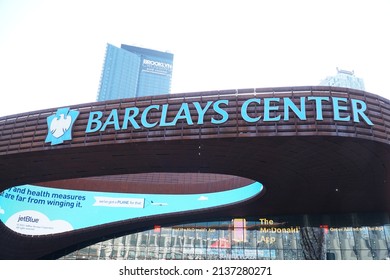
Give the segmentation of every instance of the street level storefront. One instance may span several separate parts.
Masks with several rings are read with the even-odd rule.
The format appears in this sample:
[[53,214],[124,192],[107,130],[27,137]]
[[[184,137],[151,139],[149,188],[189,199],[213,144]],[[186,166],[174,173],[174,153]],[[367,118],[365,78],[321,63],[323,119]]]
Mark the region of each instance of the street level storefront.
[[[159,259],[204,260],[210,259],[221,260],[292,260],[315,259],[342,260],[383,260],[390,259],[390,230],[389,217],[382,214],[376,214],[362,216],[357,214],[338,216],[325,215],[321,217],[304,216],[284,217],[274,217],[278,220],[263,218],[256,220],[237,219],[230,221],[204,222],[166,227],[157,226],[153,229],[106,240],[77,250],[65,256],[61,259],[85,259],[152,260]],[[334,222],[340,224],[340,222],[350,225],[359,223],[359,226],[343,226],[334,227],[327,224],[317,225],[320,219]],[[276,220],[302,222],[306,222],[306,226],[298,226],[285,222],[276,222]],[[376,226],[363,226],[361,225],[376,224]],[[378,217],[383,218],[382,222],[378,221]],[[313,226],[308,226],[311,222]]]
[[389,139],[390,101],[375,94],[346,88],[324,87],[289,87],[228,90],[154,96],[89,103],[24,113],[0,118],[0,246],[0,259],[40,259],[63,258],[123,259],[385,259],[389,257],[390,180],[389,176],[390,154]]

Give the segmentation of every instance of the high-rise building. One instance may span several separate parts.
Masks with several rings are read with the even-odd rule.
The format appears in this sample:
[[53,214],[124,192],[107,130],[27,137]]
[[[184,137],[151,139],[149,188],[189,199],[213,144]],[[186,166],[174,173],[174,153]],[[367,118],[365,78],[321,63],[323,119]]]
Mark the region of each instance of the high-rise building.
[[103,68],[97,100],[100,101],[115,99],[137,97],[153,95],[170,94],[173,60],[173,53],[164,52],[122,44],[120,48],[107,44],[104,66]]
[[331,86],[340,87],[351,88],[361,90],[365,90],[364,83],[363,79],[355,76],[354,71],[340,70],[342,69],[336,68],[338,73],[334,76],[329,76],[320,82],[320,85]]

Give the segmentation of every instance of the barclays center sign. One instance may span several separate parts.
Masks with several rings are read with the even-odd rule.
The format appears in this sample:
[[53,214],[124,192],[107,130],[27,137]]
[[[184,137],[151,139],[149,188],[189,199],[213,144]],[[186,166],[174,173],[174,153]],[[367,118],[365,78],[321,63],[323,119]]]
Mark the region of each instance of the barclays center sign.
[[[88,121],[85,128],[85,134],[103,132],[107,129],[113,129],[116,131],[126,130],[130,128],[137,130],[140,129],[151,129],[157,127],[175,127],[178,122],[184,122],[188,125],[204,125],[206,115],[212,115],[211,119],[207,121],[214,125],[221,125],[229,120],[229,112],[226,110],[229,105],[229,100],[223,99],[222,100],[212,101],[202,104],[199,102],[181,103],[180,108],[173,112],[174,117],[168,118],[169,112],[172,113],[170,109],[170,104],[156,105],[151,105],[145,108],[131,107],[126,108],[122,114],[118,109],[112,109],[107,116],[101,111],[93,111],[89,113]],[[247,99],[241,106],[239,112],[243,120],[250,124],[254,124],[264,122],[281,122],[289,120],[291,111],[301,122],[307,120],[307,106],[315,107],[315,121],[323,121],[324,106],[331,106],[333,114],[333,120],[336,122],[348,122],[352,121],[356,123],[363,122],[370,126],[374,125],[366,113],[367,105],[364,101],[358,99],[339,97],[313,96],[300,97],[299,104],[295,104],[291,98],[287,97],[281,98],[277,97],[255,98]],[[71,135],[72,127],[79,115],[78,111],[67,108],[60,108],[54,115],[47,117],[48,133],[45,142],[54,145],[60,144],[71,139]],[[158,112],[159,118],[151,121],[150,115]],[[258,110],[252,110],[255,106]]]

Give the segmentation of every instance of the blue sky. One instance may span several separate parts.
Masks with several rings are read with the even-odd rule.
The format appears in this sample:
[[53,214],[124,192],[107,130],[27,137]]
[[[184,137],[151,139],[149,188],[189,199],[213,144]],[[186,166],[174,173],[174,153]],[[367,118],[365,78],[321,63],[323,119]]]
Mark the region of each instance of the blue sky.
[[387,68],[390,62],[388,31],[390,24],[390,0],[358,1],[341,0],[319,1],[300,0],[292,1],[285,0],[263,1],[198,0],[194,1],[122,0],[0,0],[0,90],[3,100],[0,104],[0,116],[23,112],[95,101],[97,93],[107,42],[118,46],[122,43],[171,52],[174,54],[172,93],[225,89],[277,86],[316,85],[325,77],[336,73],[336,67],[355,71],[355,75],[364,79],[367,91],[390,98],[390,88]]

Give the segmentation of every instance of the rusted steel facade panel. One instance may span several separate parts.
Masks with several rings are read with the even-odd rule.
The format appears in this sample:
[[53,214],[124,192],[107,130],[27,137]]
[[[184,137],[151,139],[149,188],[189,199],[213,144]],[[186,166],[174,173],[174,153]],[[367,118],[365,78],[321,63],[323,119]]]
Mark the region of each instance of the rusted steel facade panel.
[[[360,133],[374,136],[373,140],[387,143],[388,139],[384,135],[388,130],[390,115],[390,105],[388,101],[375,95],[350,89],[322,87],[298,87],[296,88],[278,88],[243,90],[212,92],[204,92],[196,94],[178,94],[163,96],[144,97],[139,99],[127,99],[71,106],[71,109],[79,109],[80,114],[73,129],[73,139],[71,143],[65,143],[61,148],[89,145],[113,144],[118,139],[123,143],[169,140],[186,139],[204,139],[216,137],[240,137],[241,132],[252,132],[254,137],[272,135],[287,132],[296,132],[296,136],[306,132],[328,131],[330,135],[337,135],[338,132],[351,134],[351,137],[359,137]],[[289,115],[289,120],[276,122],[246,123],[240,115],[240,109],[244,102],[250,98],[280,98],[278,105],[281,109],[284,105],[283,97],[287,97],[299,108],[300,98],[322,96],[345,98],[354,98],[364,101],[367,105],[367,115],[374,123],[374,127],[368,127],[362,122],[358,123],[350,122],[337,123],[332,120],[333,114],[333,106],[328,102],[322,106],[323,121],[316,120],[316,110],[314,102],[307,102],[306,109],[306,120],[302,121],[290,110]],[[180,119],[174,127],[134,128],[129,125],[128,129],[124,129],[114,132],[112,127],[107,128],[104,132],[84,133],[90,112],[97,111],[103,112],[103,118],[107,118],[113,109],[118,109],[119,123],[123,122],[126,108],[137,106],[141,112],[148,106],[168,104],[169,108],[166,119],[171,120],[175,117],[183,102],[188,102],[191,115],[196,116],[197,112],[191,102],[198,102],[204,107],[208,101],[214,102],[220,100],[229,100],[229,105],[222,107],[229,115],[229,119],[222,124],[215,125],[211,124],[211,119],[220,117],[209,109],[204,116],[204,124],[200,125],[196,124],[189,125]],[[54,113],[54,108],[41,111],[0,118],[1,135],[0,142],[0,155],[51,149],[57,149],[41,142],[47,135],[46,117]],[[248,107],[248,116],[253,117],[264,111],[264,104]],[[160,121],[162,111],[154,110],[148,114],[148,121],[151,123]],[[351,105],[341,113],[345,116],[352,116]],[[271,112],[270,118],[275,117],[278,112]],[[140,114],[134,119],[140,122]],[[376,139],[376,131],[380,132]],[[198,121],[195,116],[194,122]],[[259,131],[260,126],[261,136]]]
[[[160,224],[178,223],[186,221],[238,216],[255,216],[261,211],[262,215],[321,213],[336,213],[390,211],[390,148],[389,143],[390,101],[374,94],[351,89],[320,87],[259,88],[190,93],[116,100],[69,106],[71,110],[76,110],[80,112],[72,132],[72,139],[59,145],[44,143],[48,133],[47,118],[57,112],[57,108],[9,116],[0,118],[0,190],[26,183],[39,183],[50,187],[71,188],[77,183],[78,188],[111,192],[182,193],[210,192],[231,189],[252,181],[259,181],[265,186],[265,192],[245,203],[218,208],[208,211],[202,210],[121,222],[57,235],[32,238],[15,234],[0,223],[0,258],[40,258],[75,244],[97,239],[103,235],[117,234],[150,228],[158,220]],[[148,123],[161,122],[162,108],[166,104],[166,122],[172,122],[177,116],[181,116],[174,125],[135,128],[129,123],[127,129],[122,129],[127,109],[135,107],[141,112],[153,105],[159,106],[159,110],[151,110],[147,116]],[[116,129],[112,123],[104,130],[87,133],[86,128],[92,113],[100,111],[104,120],[112,114],[117,112],[120,129]],[[203,107],[219,101],[228,101],[220,105],[228,116],[227,120],[218,124],[222,117],[214,110],[206,110],[201,124],[195,103]],[[351,100],[358,100],[355,106],[368,105],[364,112],[372,124],[354,119]],[[305,118],[301,118],[291,109],[284,114],[284,106],[293,103],[298,110],[302,109],[302,99],[305,105]],[[346,106],[339,110],[341,121],[335,120],[333,100],[341,100],[339,106]],[[185,102],[193,123],[189,124],[184,114],[178,114]],[[320,116],[314,100],[323,97]],[[265,121],[265,98],[268,103],[270,121]],[[248,118],[244,119],[241,109],[253,99],[245,112]],[[140,113],[134,119],[138,124],[142,123]]]

